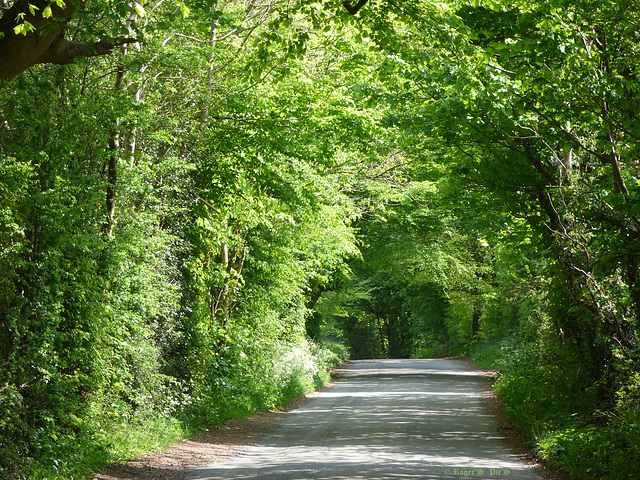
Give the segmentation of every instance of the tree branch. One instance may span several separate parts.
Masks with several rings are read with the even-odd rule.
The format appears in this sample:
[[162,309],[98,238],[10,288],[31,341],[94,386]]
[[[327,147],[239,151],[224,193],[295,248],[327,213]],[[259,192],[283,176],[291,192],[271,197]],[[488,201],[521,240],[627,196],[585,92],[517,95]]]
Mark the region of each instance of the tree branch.
[[367,0],[360,0],[354,5],[353,5],[348,1],[350,0],[344,0],[343,5],[348,12],[352,15],[353,15],[357,14],[360,9],[369,1]]
[[[135,42],[137,40],[127,38],[114,43],[101,41],[93,43],[86,43],[70,41],[65,38],[65,31],[67,23],[77,11],[84,6],[86,0],[66,0],[63,8],[46,0],[17,0],[8,11],[4,11],[0,19],[0,89],[20,73],[37,64],[68,64],[80,57],[89,57],[109,54],[115,48],[123,44]],[[22,24],[28,26],[27,33],[16,33],[15,28]],[[51,16],[47,18],[43,17],[44,8],[51,8]]]
[[127,38],[121,39],[114,43],[110,42],[102,41],[91,43],[76,42],[67,40],[61,34],[37,60],[35,64],[53,64],[62,65],[72,63],[79,57],[90,57],[106,55],[111,53],[113,49],[123,45],[138,42],[138,40],[131,38]]

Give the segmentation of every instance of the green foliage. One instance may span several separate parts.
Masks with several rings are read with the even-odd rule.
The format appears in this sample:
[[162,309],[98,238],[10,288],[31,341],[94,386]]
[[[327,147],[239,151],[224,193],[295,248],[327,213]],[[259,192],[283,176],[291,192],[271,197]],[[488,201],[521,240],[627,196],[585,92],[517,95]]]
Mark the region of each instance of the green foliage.
[[[80,478],[102,462],[132,457],[145,449],[156,448],[198,427],[216,425],[228,418],[279,405],[327,381],[326,369],[340,357],[304,340],[310,284],[324,285],[356,250],[350,223],[355,214],[336,177],[320,175],[337,155],[353,155],[359,147],[334,141],[326,150],[308,151],[311,139],[349,122],[350,110],[342,111],[343,95],[306,77],[273,80],[288,58],[302,58],[308,24],[299,19],[290,32],[277,21],[279,11],[235,2],[219,13],[204,5],[189,5],[190,18],[173,20],[172,5],[146,12],[145,50],[126,49],[126,54],[20,77],[2,92],[0,184],[1,295],[0,475],[29,478]],[[119,35],[117,15],[103,5],[92,5],[82,15],[101,14],[107,23],[95,26],[107,37]],[[312,75],[324,75],[313,58],[307,59]],[[331,111],[307,115],[310,102]],[[214,35],[222,38],[213,45],[193,40]],[[269,56],[283,54],[283,50],[291,50],[273,65]],[[317,11],[306,21],[317,22],[323,12]],[[105,204],[115,204],[112,222]],[[285,111],[280,98],[292,98]],[[142,21],[129,25],[142,30]]]
[[552,464],[560,465],[566,469],[573,475],[579,478],[592,479],[608,479],[633,478],[636,474],[640,465],[637,460],[640,449],[640,439],[638,435],[638,423],[626,426],[602,426],[593,424],[578,428],[569,428],[559,431],[551,432],[548,437],[540,440],[538,444],[538,453],[544,457],[548,458]]
[[560,466],[573,476],[586,479],[632,477],[637,469],[637,453],[640,446],[637,430],[637,402],[631,399],[637,395],[637,384],[632,382],[628,387],[621,388],[618,394],[620,401],[614,411],[594,411],[593,406],[598,404],[599,386],[586,381],[580,359],[575,350],[554,348],[550,350],[536,343],[524,342],[514,336],[501,342],[485,345],[477,350],[473,357],[474,361],[486,367],[500,369],[495,387],[505,404],[508,416],[522,428],[534,446],[537,453],[555,465]]
[[574,355],[566,351],[555,352],[560,358],[549,358],[554,354],[549,353],[547,358],[541,358],[540,349],[537,344],[516,344],[502,348],[500,362],[504,366],[500,368],[501,376],[496,381],[496,391],[504,398],[507,405],[507,413],[514,418],[529,432],[535,434],[543,428],[553,429],[559,422],[564,422],[568,416],[579,423],[594,403],[596,391],[585,383],[582,377],[578,360]]
[[[97,2],[88,4],[74,19],[78,40],[138,35],[143,44],[126,46],[112,56],[58,67],[36,67],[0,91],[0,475],[29,478],[77,478],[107,459],[121,459],[230,418],[281,404],[327,380],[326,368],[350,354],[354,358],[444,356],[475,352],[480,362],[501,369],[497,386],[511,416],[529,433],[543,455],[574,470],[582,478],[618,478],[634,471],[620,459],[638,456],[638,321],[640,317],[638,139],[637,7],[626,3],[524,2],[367,4],[356,19],[332,3],[308,1],[259,4],[241,1],[146,5]],[[327,347],[309,341],[306,336],[340,341]]]
[[[386,103],[383,125],[403,131],[398,143],[411,166],[404,171],[413,183],[428,178],[437,182],[437,196],[412,198],[418,212],[437,212],[429,230],[407,228],[411,203],[388,197],[363,230],[366,262],[376,266],[387,283],[433,282],[447,295],[447,309],[440,314],[442,333],[452,351],[466,352],[479,340],[498,345],[502,337],[520,339],[504,352],[487,351],[486,358],[511,358],[500,387],[511,414],[534,436],[545,431],[546,425],[571,419],[565,427],[579,429],[603,412],[614,413],[619,388],[635,376],[637,365],[638,286],[636,215],[629,210],[635,202],[637,135],[625,127],[634,117],[621,102],[637,103],[637,71],[627,66],[637,49],[637,33],[619,27],[623,4],[600,6],[565,4],[552,6],[544,2],[494,2],[439,11],[440,27],[422,16],[430,7],[417,7],[418,12],[384,22],[394,32],[377,41],[384,61],[378,64],[376,100]],[[409,190],[401,183],[393,185],[394,192]]]
[[[527,269],[513,269],[518,262],[510,263],[509,271],[504,271],[502,262],[498,256],[498,278],[508,308],[503,314],[503,327],[492,321],[498,328],[489,333],[486,341],[476,346],[473,360],[485,367],[500,370],[495,388],[504,401],[508,415],[522,428],[539,455],[562,467],[578,478],[625,478],[638,467],[631,461],[638,447],[637,439],[630,429],[637,421],[637,405],[633,362],[624,361],[614,375],[594,377],[593,360],[584,354],[591,351],[588,345],[582,345],[559,334],[555,321],[588,329],[588,312],[580,309],[554,307],[552,302],[562,301],[558,284],[545,278],[553,269],[542,270],[530,259],[521,265]],[[610,393],[612,376],[629,385],[621,389],[618,383],[616,397],[621,400],[613,406]],[[509,326],[509,335],[502,339],[505,326]],[[493,315],[499,315],[501,308],[495,308]]]
[[282,406],[297,397],[314,390],[329,380],[328,370],[345,359],[323,346],[304,340],[298,343],[273,341],[269,343],[246,336],[237,339],[238,345],[228,345],[229,353],[219,359],[215,371],[211,369],[208,379],[199,382],[200,388],[193,390],[183,407],[183,420],[191,432],[213,425],[217,425],[228,419],[240,417],[262,410],[271,409]]

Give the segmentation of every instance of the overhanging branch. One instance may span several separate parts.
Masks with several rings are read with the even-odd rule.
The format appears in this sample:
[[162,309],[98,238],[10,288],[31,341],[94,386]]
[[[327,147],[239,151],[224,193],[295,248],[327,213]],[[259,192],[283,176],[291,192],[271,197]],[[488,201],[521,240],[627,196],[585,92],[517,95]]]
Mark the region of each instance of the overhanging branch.
[[91,43],[78,42],[66,40],[63,35],[59,36],[35,63],[40,64],[53,64],[62,65],[72,63],[78,58],[85,57],[90,57],[106,55],[112,52],[114,48],[127,44],[136,43],[137,39],[128,38],[120,39],[116,42],[110,42],[102,41]]
[[[63,7],[45,0],[17,0],[9,10],[4,11],[0,20],[0,89],[20,73],[37,64],[68,64],[81,57],[91,57],[109,54],[118,46],[137,41],[129,38],[111,42],[102,41],[91,43],[73,42],[65,38],[65,30],[67,23],[78,10],[84,6],[85,0],[67,0]],[[15,33],[20,24],[29,25],[28,33]],[[45,18],[42,13],[47,8],[51,8],[51,16]]]
[[352,15],[353,15],[357,14],[360,9],[369,1],[367,0],[360,0],[354,5],[351,4],[349,0],[344,0],[343,5],[348,12]]

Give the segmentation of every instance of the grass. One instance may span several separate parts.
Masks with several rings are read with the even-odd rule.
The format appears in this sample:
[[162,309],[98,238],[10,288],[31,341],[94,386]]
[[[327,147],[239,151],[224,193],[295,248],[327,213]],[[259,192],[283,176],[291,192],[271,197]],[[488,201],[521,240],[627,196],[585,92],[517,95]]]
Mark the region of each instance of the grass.
[[328,369],[345,360],[345,348],[334,343],[328,347],[309,343],[294,345],[279,345],[269,350],[264,349],[260,362],[248,363],[220,382],[199,389],[193,398],[173,415],[151,409],[133,415],[131,411],[106,419],[87,421],[76,425],[77,431],[64,432],[59,429],[41,433],[32,458],[21,458],[19,466],[14,464],[10,472],[0,470],[0,479],[23,480],[81,480],[108,463],[137,459],[142,454],[163,449],[206,428],[220,424],[229,419],[243,417],[260,411],[283,406],[296,397],[320,388],[331,379]]
[[186,433],[183,427],[176,419],[169,417],[155,417],[143,422],[125,424],[106,437],[110,440],[110,450],[109,460],[112,462],[124,461],[139,457],[142,454],[151,451],[156,451],[165,449],[169,446],[185,438]]

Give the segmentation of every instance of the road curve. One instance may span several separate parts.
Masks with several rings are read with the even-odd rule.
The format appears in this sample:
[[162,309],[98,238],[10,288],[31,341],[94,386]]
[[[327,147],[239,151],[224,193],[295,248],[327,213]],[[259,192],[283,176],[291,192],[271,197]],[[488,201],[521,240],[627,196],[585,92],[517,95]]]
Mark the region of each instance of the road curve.
[[186,480],[315,479],[372,479],[379,480],[416,479],[507,478],[522,480],[536,480],[541,478],[510,452],[496,422],[485,408],[486,380],[480,373],[469,371],[464,362],[456,360],[429,359],[425,360],[403,360],[357,361],[350,365],[334,387],[318,394],[301,408],[289,412],[279,426],[235,457],[192,472]]

